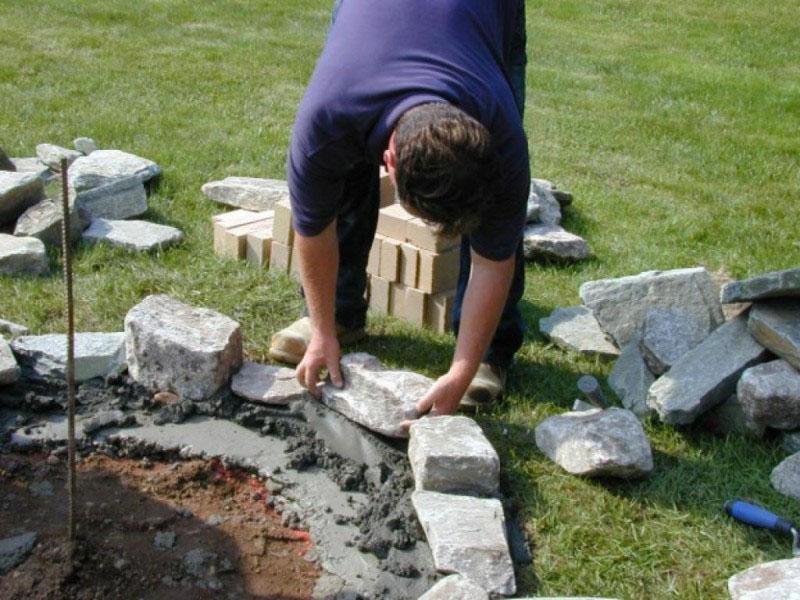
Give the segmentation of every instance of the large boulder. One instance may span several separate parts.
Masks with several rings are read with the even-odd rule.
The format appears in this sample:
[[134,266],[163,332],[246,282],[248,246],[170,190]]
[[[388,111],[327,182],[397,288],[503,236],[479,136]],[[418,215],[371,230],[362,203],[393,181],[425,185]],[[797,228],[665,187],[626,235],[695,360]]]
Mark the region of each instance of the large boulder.
[[252,402],[275,405],[287,405],[293,401],[303,399],[307,393],[297,380],[295,370],[290,368],[271,365],[264,365],[245,361],[240,371],[232,378],[231,389],[234,394]]
[[780,493],[800,501],[800,453],[795,453],[782,461],[772,472],[770,477],[770,481],[773,487]]
[[800,600],[800,558],[794,558],[763,563],[750,568],[728,579],[728,589],[732,600]]
[[43,179],[34,173],[5,171],[0,171],[0,225],[14,222],[27,209],[45,198]]
[[212,181],[201,186],[202,193],[212,200],[224,205],[255,211],[264,211],[273,209],[276,202],[289,199],[289,191],[287,182],[282,180],[242,177],[228,177],[220,181]]
[[731,282],[723,285],[720,294],[720,299],[723,304],[753,301],[772,298],[791,297],[800,297],[800,268],[763,274],[749,279]]
[[751,311],[748,326],[750,332],[756,340],[775,354],[784,359],[796,369],[800,370],[800,300],[769,300],[756,304]]
[[36,148],[36,153],[39,160],[51,169],[55,171],[61,171],[61,160],[66,158],[68,167],[78,158],[82,156],[81,152],[51,144],[39,144]]
[[5,234],[0,234],[0,274],[11,275],[23,274],[34,275],[46,274],[49,270],[48,260],[44,244],[38,239],[30,237],[21,237]]
[[737,394],[744,410],[751,420],[760,425],[776,429],[789,430],[800,428],[800,373],[783,360],[775,360],[749,368],[744,371],[737,385]]
[[[11,347],[19,362],[25,377],[35,380],[64,380],[66,376],[67,362],[67,339],[65,334],[50,334],[38,336],[24,336],[12,340]],[[74,350],[75,364],[75,377],[78,382],[98,377],[121,373],[125,365],[124,336],[121,332],[113,333],[91,333],[76,333]]]
[[239,323],[211,309],[192,307],[166,295],[151,295],[131,309],[125,317],[125,342],[129,371],[133,379],[153,391],[173,391],[186,400],[204,400],[225,385],[242,364],[242,338]]
[[97,217],[83,234],[83,239],[92,242],[101,242],[133,251],[142,252],[165,248],[178,243],[183,239],[183,233],[175,227],[136,220],[110,220]]
[[592,253],[588,244],[584,239],[565,230],[557,225],[541,225],[535,224],[525,226],[523,238],[523,247],[525,258],[529,260],[545,260],[569,262],[579,261],[591,257]]
[[625,479],[645,477],[653,471],[652,451],[642,426],[638,419],[631,411],[615,408],[566,413],[545,419],[535,429],[536,446],[547,456],[571,474],[592,477],[616,477]]
[[685,425],[694,421],[699,415],[727,399],[735,390],[737,381],[745,369],[766,360],[770,353],[748,333],[746,316],[739,316],[718,328],[694,348],[682,356],[671,369],[651,386],[648,396],[648,405],[657,411],[662,421],[669,424]]
[[641,352],[639,339],[635,338],[624,347],[609,376],[608,383],[625,407],[641,419],[645,418],[652,412],[647,403],[648,392],[656,378],[649,369]]
[[642,331],[648,308],[677,308],[689,313],[705,332],[709,333],[725,321],[718,297],[718,291],[709,273],[703,267],[665,271],[647,271],[634,276],[585,282],[578,292],[585,305],[592,309],[602,328],[611,335],[619,347],[623,347]]
[[682,356],[702,341],[708,334],[704,323],[698,322],[692,314],[681,309],[673,308],[647,308],[640,345],[644,359],[653,374],[658,376],[664,373]]
[[603,358],[613,358],[619,356],[620,351],[602,330],[591,310],[583,306],[575,306],[566,308],[558,308],[548,317],[540,319],[539,324],[540,331],[559,347],[588,356],[599,356]]
[[117,150],[97,150],[89,155],[78,158],[73,164],[69,172],[69,187],[75,192],[81,192],[131,177],[135,177],[142,183],[160,175],[162,170],[155,162],[132,154]]
[[[61,202],[55,202],[51,200],[44,200],[26,210],[18,219],[14,231],[14,235],[37,238],[47,245],[57,246],[62,243],[62,232],[63,210]],[[88,226],[89,220],[84,212],[78,209],[73,202],[70,206],[70,220],[71,240],[79,239],[83,230]]]
[[20,369],[9,345],[3,338],[0,338],[0,385],[6,385],[11,384],[18,380],[20,375]]
[[84,191],[75,192],[71,199],[81,210],[85,211],[93,218],[101,218],[114,220],[125,219],[141,215],[146,212],[148,208],[146,191],[138,176],[131,176],[111,181]]
[[377,358],[365,353],[352,353],[344,356],[340,362],[345,386],[339,388],[329,383],[322,387],[322,399],[323,403],[355,422],[373,431],[392,437],[408,437],[408,433],[402,426],[403,421],[416,417],[416,403],[427,393],[434,382],[428,377],[409,371],[386,369]]

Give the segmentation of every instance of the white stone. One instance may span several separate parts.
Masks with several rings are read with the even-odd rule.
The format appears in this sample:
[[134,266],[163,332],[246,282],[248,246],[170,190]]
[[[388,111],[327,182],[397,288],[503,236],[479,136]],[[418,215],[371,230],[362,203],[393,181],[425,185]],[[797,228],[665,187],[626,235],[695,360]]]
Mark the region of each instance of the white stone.
[[558,225],[527,225],[524,230],[523,241],[524,257],[529,260],[535,260],[540,259],[562,261],[579,261],[590,257],[592,253],[588,244],[583,238],[568,232]]
[[36,157],[16,157],[10,159],[19,173],[32,173],[43,180],[46,184],[54,175],[47,165],[43,163]]
[[26,210],[44,198],[44,184],[42,178],[35,173],[24,172],[0,171],[0,225],[12,223]]
[[800,453],[795,453],[782,461],[772,472],[770,478],[772,486],[780,493],[800,501]]
[[465,577],[458,575],[451,575],[439,581],[427,592],[418,600],[489,600],[489,595],[485,590]]
[[228,382],[232,374],[238,371],[242,363],[242,339],[239,323],[211,309],[192,307],[166,295],[151,295],[131,309],[125,317],[125,344],[130,376],[152,391],[171,391],[188,400],[204,400]]
[[436,568],[440,572],[462,574],[490,593],[512,595],[516,589],[513,566],[507,543],[505,521],[502,504],[496,499],[486,499],[424,491],[415,491],[412,495],[412,502],[431,548]]
[[800,428],[800,373],[785,361],[779,359],[752,367],[744,371],[737,385],[737,393],[745,413],[757,424],[775,429],[790,430]]
[[796,268],[782,271],[768,273],[745,280],[730,282],[723,286],[720,293],[720,299],[723,304],[753,301],[770,298],[793,297],[800,297],[800,268]]
[[138,216],[146,212],[148,208],[146,192],[144,186],[138,177],[132,176],[105,183],[94,188],[73,194],[72,198],[75,204],[94,218],[102,218],[116,220]]
[[569,412],[546,419],[537,426],[535,432],[536,445],[547,456],[571,474],[592,477],[603,477],[636,478],[646,476],[654,470],[650,444],[638,419],[631,411],[615,408],[604,410],[600,409],[578,412]]
[[413,422],[409,430],[410,437],[408,454],[415,480],[416,490],[469,494],[490,495],[496,492],[498,487],[500,462],[496,451],[475,421],[465,416],[440,416],[423,418]]
[[728,581],[728,589],[732,600],[800,600],[800,558],[795,558],[762,563],[732,577]]
[[408,371],[386,369],[376,358],[364,353],[352,353],[344,356],[340,362],[345,384],[343,388],[338,388],[329,383],[322,387],[322,400],[326,405],[354,421],[373,431],[392,437],[409,437],[401,425],[403,421],[416,417],[416,403],[427,393],[434,382],[430,378]]
[[608,382],[610,386],[622,402],[624,407],[632,411],[641,419],[645,418],[652,412],[648,405],[648,391],[656,379],[645,362],[641,352],[639,339],[635,338],[624,347],[609,376]]
[[286,405],[293,401],[303,399],[306,393],[297,380],[295,369],[259,364],[245,361],[240,371],[232,378],[231,389],[234,394],[247,400],[260,403],[278,405]]
[[79,137],[74,140],[73,143],[74,148],[79,152],[84,155],[88,155],[94,152],[98,149],[95,140],[91,138],[87,137]]
[[575,306],[566,308],[558,308],[548,317],[540,319],[539,324],[540,331],[558,346],[565,349],[589,356],[599,356],[605,358],[612,358],[620,355],[620,351],[602,330],[599,325],[591,310],[583,306]]
[[40,144],[36,146],[36,154],[40,161],[55,171],[61,171],[61,160],[66,158],[68,166],[72,164],[78,158],[82,156],[81,152],[51,144]]
[[[75,377],[78,382],[121,372],[125,367],[124,338],[123,333],[101,333],[90,332],[75,334]],[[67,341],[65,334],[49,334],[40,336],[24,336],[12,340],[11,347],[17,358],[25,376],[34,379],[66,379]]]
[[126,179],[130,177],[136,177],[143,183],[161,174],[161,168],[153,161],[125,152],[117,150],[97,150],[89,155],[78,158],[73,164],[69,172],[69,187],[77,193],[111,183],[120,179]]
[[536,223],[544,225],[559,225],[562,218],[561,208],[560,204],[553,193],[552,184],[544,180],[532,179],[530,189],[527,205],[527,223]]
[[212,181],[201,186],[202,193],[212,200],[224,205],[255,211],[263,211],[273,209],[276,202],[289,199],[289,191],[287,182],[282,180],[245,177],[228,177],[220,181]]
[[102,242],[121,247],[132,251],[143,252],[164,248],[177,243],[183,239],[183,234],[179,229],[169,226],[137,220],[110,220],[97,217],[83,234],[84,239],[91,242]]
[[[37,238],[47,245],[58,246],[62,245],[62,234],[63,208],[62,203],[49,200],[44,200],[29,208],[18,218],[13,235]],[[73,203],[70,207],[70,220],[71,240],[78,239],[90,221]]]
[[20,375],[20,369],[8,343],[4,339],[0,338],[0,385],[6,385],[11,384],[18,380]]
[[678,308],[648,308],[646,311],[640,347],[644,359],[653,374],[658,376],[664,373],[682,356],[702,341],[708,334],[705,323],[698,322],[691,313]]
[[4,319],[0,319],[0,334],[6,334],[12,337],[17,337],[22,335],[26,335],[29,333],[29,329],[24,326]]
[[46,274],[49,270],[48,260],[43,242],[38,239],[30,237],[22,237],[0,233],[0,275],[11,275],[22,274],[39,275]]
[[575,399],[572,408],[572,412],[579,412],[597,409],[598,407],[593,404],[581,399]]
[[790,300],[769,300],[757,303],[751,310],[748,325],[749,331],[758,342],[778,356],[784,359],[796,369],[800,371],[800,300]]

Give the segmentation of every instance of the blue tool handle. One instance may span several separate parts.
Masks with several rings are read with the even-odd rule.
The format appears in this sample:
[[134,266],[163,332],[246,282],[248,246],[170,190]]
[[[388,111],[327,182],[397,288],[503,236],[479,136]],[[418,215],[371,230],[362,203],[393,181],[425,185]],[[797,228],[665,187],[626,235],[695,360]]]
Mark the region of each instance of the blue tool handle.
[[767,529],[781,533],[791,534],[793,527],[792,523],[780,517],[760,506],[740,500],[736,500],[725,503],[725,511],[733,518],[744,523],[755,527]]

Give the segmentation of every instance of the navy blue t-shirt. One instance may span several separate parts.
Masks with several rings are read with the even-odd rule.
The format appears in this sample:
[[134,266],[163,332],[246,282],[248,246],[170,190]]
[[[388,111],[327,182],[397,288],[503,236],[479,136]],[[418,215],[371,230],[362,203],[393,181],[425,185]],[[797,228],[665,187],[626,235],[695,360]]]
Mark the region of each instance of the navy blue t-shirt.
[[496,207],[470,236],[473,249],[486,258],[500,261],[513,255],[523,232],[530,179],[527,143],[505,69],[517,13],[518,0],[344,0],[296,116],[287,167],[295,230],[304,236],[316,236],[338,215],[346,173],[359,163],[380,164],[391,133],[400,115],[416,105],[432,102],[447,102],[461,109],[488,128],[500,160],[502,175]]

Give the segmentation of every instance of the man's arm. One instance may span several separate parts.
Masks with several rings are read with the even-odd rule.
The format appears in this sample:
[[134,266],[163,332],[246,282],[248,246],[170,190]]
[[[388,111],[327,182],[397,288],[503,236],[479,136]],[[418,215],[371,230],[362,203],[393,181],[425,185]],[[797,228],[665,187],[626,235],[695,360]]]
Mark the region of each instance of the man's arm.
[[452,363],[448,372],[437,380],[425,397],[419,401],[416,408],[420,415],[429,411],[433,414],[453,414],[472,380],[489,345],[499,322],[508,294],[514,272],[515,260],[513,254],[509,259],[498,261],[487,259],[472,251],[472,267],[462,306],[460,328]]

